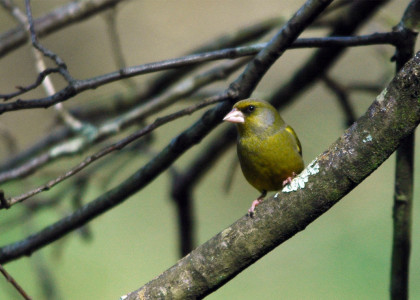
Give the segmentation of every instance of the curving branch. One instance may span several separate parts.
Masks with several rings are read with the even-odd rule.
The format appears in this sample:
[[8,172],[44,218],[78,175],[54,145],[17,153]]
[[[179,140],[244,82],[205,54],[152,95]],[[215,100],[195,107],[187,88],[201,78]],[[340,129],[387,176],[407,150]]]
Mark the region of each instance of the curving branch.
[[164,298],[181,299],[201,298],[218,289],[246,268],[273,249],[304,229],[312,222],[328,210],[381,165],[396,149],[404,138],[413,132],[420,122],[420,87],[418,83],[420,79],[420,51],[416,56],[404,67],[376,99],[364,115],[324,152],[317,157],[305,170],[278,194],[262,203],[255,218],[243,217],[180,260],[173,266],[139,289],[122,297],[127,300]]

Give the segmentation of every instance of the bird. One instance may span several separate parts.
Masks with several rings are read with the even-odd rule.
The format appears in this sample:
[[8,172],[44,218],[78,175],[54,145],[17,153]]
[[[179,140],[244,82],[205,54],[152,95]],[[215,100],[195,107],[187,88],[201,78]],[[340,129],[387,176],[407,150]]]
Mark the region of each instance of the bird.
[[254,201],[248,211],[250,217],[253,217],[256,206],[262,202],[268,191],[275,191],[280,189],[292,181],[292,179],[303,170],[304,166],[301,144],[293,128],[286,124],[276,109],[269,103],[265,101],[251,98],[236,102],[232,109],[222,120],[236,124],[238,134],[237,143],[237,153],[242,171],[247,181],[262,194]]

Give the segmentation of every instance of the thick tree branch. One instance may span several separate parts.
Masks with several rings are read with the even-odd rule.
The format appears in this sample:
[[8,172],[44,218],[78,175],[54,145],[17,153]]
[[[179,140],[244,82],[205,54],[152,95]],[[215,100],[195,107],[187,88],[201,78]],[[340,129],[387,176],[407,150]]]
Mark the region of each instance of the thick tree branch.
[[413,132],[420,122],[420,51],[402,70],[375,100],[366,113],[323,153],[316,158],[292,183],[272,198],[262,203],[254,219],[245,216],[190,253],[175,265],[141,288],[123,297],[125,299],[154,299],[158,298],[187,299],[201,298],[222,286],[240,272],[270,251],[303,229],[335,204],[382,164],[395,150],[404,138]]
[[402,141],[401,145],[398,149],[396,159],[395,184],[393,216],[393,235],[392,256],[390,289],[391,299],[396,300],[408,299],[409,291],[409,265],[411,249],[411,237],[412,217],[413,195],[414,183],[413,178],[414,174],[414,132]]
[[[393,300],[401,300],[408,299],[409,291],[409,264],[411,249],[412,208],[413,204],[414,172],[414,144],[415,138],[414,132],[405,138],[397,150],[396,159],[395,184],[393,215],[393,238],[392,255],[391,276],[390,293]],[[413,0],[406,10],[400,24],[395,27],[394,31],[399,32],[406,37],[397,46],[395,56],[397,72],[399,71],[408,60],[413,56],[417,33],[405,26],[411,26],[417,24],[420,11],[420,0]]]

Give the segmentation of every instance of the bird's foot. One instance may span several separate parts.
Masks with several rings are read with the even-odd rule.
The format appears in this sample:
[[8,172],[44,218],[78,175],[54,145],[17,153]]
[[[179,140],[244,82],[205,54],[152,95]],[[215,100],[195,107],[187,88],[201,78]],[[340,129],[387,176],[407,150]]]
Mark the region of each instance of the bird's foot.
[[256,206],[257,206],[261,203],[263,199],[257,198],[259,199],[257,199],[253,201],[251,206],[248,211],[249,215],[252,218],[253,217]]
[[293,179],[296,175],[295,171],[294,173],[293,171],[292,176],[289,177],[284,180],[282,184],[283,184],[283,187],[286,186],[286,185],[291,183]]
[[263,200],[267,193],[266,189],[265,191],[264,189],[261,194],[257,199],[253,201],[251,206],[249,210],[248,211],[249,215],[251,218],[253,217],[256,206],[258,206]]

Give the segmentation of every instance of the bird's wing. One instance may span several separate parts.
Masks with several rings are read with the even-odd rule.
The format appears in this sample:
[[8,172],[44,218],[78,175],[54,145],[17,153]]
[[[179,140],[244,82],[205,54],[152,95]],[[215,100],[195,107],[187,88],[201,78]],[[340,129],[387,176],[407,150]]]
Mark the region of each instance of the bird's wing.
[[295,132],[292,127],[288,126],[286,126],[285,130],[295,139],[297,146],[298,149],[297,149],[300,154],[301,156],[302,154],[302,149],[301,144]]

